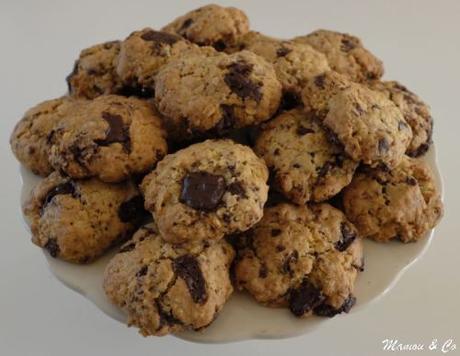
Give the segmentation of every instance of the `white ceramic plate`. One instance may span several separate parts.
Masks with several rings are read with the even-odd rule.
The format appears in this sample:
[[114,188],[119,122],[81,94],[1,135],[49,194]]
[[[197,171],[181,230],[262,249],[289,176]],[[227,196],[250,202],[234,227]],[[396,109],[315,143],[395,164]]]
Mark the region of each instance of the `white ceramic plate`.
[[[234,293],[215,322],[208,328],[200,332],[183,332],[175,335],[180,338],[201,343],[221,343],[239,341],[251,339],[275,339],[292,337],[307,333],[324,323],[333,322],[335,318],[347,317],[345,313],[334,318],[327,318],[313,317],[303,320],[293,317],[287,309],[276,309],[263,307],[257,304],[247,295],[243,293]],[[356,313],[388,292],[395,284],[405,270],[424,254],[433,236],[432,230],[425,237],[416,243],[404,244],[397,242],[382,244],[367,240],[364,243],[365,269],[358,277],[355,293],[357,300],[355,307],[351,309],[350,313]],[[45,254],[52,272],[62,283],[79,293],[91,301],[107,315],[125,324],[126,316],[107,300],[102,289],[102,279],[104,268],[115,251],[111,251],[94,263],[87,265],[75,265],[51,258],[46,252]],[[30,191],[40,179],[21,166],[20,171],[23,183],[21,195],[21,203],[25,200]],[[430,165],[434,173],[438,187],[442,193],[442,181],[437,167],[435,150],[433,146],[424,158]]]

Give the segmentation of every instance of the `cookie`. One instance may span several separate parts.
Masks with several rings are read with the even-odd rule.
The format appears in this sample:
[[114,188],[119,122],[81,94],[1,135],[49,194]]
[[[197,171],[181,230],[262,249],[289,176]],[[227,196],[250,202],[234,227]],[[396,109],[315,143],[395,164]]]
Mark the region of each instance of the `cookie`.
[[327,114],[328,108],[328,104],[331,98],[340,92],[352,86],[356,88],[356,85],[344,76],[334,71],[329,71],[315,76],[307,80],[301,94],[301,100],[306,111],[314,112],[318,116],[323,117]]
[[264,58],[273,65],[278,79],[282,85],[284,92],[299,98],[303,87],[308,79],[322,73],[330,70],[327,59],[324,54],[317,51],[307,44],[297,43],[289,41],[285,41],[266,36],[257,32],[251,31],[242,37],[238,42],[238,48],[241,50],[248,50]]
[[159,111],[167,118],[165,122],[172,136],[184,138],[196,136],[210,131],[220,134],[226,130],[257,124],[270,118],[278,108],[281,96],[281,87],[273,67],[262,58],[249,51],[243,51],[230,55],[218,52],[213,53],[194,53],[187,56],[183,56],[165,65],[156,77],[155,86],[155,100]]
[[228,140],[208,140],[191,146],[165,157],[155,170],[144,178],[141,188],[145,197],[145,208],[151,211],[162,235],[165,240],[172,243],[180,243],[188,241],[217,240],[228,234],[247,230],[262,218],[264,204],[267,198],[268,187],[266,183],[268,178],[268,171],[264,162],[254,154],[251,149]]
[[109,95],[96,98],[58,124],[54,129],[51,140],[51,150],[50,160],[54,168],[74,178],[97,177],[106,182],[119,182],[133,175],[144,173],[152,169],[155,165],[167,152],[167,146],[161,122],[150,103],[136,98],[129,98],[113,95]]
[[360,39],[352,35],[326,30],[317,30],[305,36],[298,36],[292,40],[299,43],[305,43],[311,46],[318,51],[323,53],[327,58],[330,67],[335,71],[344,75],[353,81],[360,82],[365,82],[369,80],[379,79],[384,73],[383,63],[369,51],[364,47]]
[[67,261],[77,263],[87,263],[98,257],[114,244],[127,239],[145,215],[143,208],[143,199],[135,186],[131,183],[111,184],[104,183],[96,179],[82,180],[75,180],[62,176],[57,172],[53,172],[35,187],[30,197],[24,206],[24,213],[31,223],[32,241],[37,245],[47,250],[51,256]]
[[322,123],[333,133],[335,141],[343,145],[345,152],[353,159],[372,166],[384,165],[389,168],[397,166],[401,160],[412,138],[412,132],[399,108],[382,94],[371,90],[361,85],[356,84],[340,92],[331,98],[328,103],[328,111]]
[[306,317],[313,314],[331,317],[342,312],[348,312],[354,304],[356,299],[353,295],[354,284],[359,272],[363,269],[362,243],[354,227],[345,217],[342,212],[325,203],[307,207],[283,203],[266,209],[262,220],[252,229],[238,237],[232,239],[238,251],[234,264],[233,273],[237,288],[247,290],[258,302],[270,307],[288,307],[296,317]]
[[406,121],[412,129],[413,137],[406,152],[406,154],[412,157],[418,157],[424,155],[428,150],[432,142],[433,119],[432,119],[429,106],[421,100],[418,96],[396,81],[371,81],[370,88],[378,91],[384,94],[397,105],[403,114]]
[[107,296],[114,304],[122,308],[128,314],[128,324],[138,327],[144,336],[151,335],[160,336],[188,329],[200,330],[212,323],[232,293],[233,289],[229,276],[229,269],[234,253],[230,245],[223,241],[212,244],[198,243],[187,247],[174,245],[164,242],[153,223],[140,228],[132,239],[126,243],[107,265],[104,277],[104,289]]
[[344,190],[343,203],[346,215],[356,226],[362,236],[383,242],[395,239],[404,242],[411,242],[419,240],[438,223],[443,213],[443,205],[432,174],[426,163],[418,159],[405,157],[398,167],[390,171],[379,169],[366,169],[355,176],[351,184]]
[[53,169],[49,161],[50,147],[50,141],[54,126],[71,113],[81,104],[83,105],[81,101],[67,96],[59,98],[45,101],[35,106],[26,112],[23,117],[16,125],[11,135],[10,140],[11,149],[18,160],[35,174],[45,177],[51,173]]
[[357,164],[346,155],[341,147],[329,141],[327,132],[321,125],[317,117],[311,113],[306,113],[299,109],[295,109],[281,114],[267,124],[260,134],[256,142],[255,149],[256,153],[265,160],[266,164],[273,172],[275,187],[288,198],[298,204],[304,204],[309,201],[317,202],[326,200],[337,194],[344,187],[350,183]]
[[122,42],[116,70],[124,85],[129,88],[134,88],[134,91],[141,92],[144,97],[153,96],[153,92],[155,77],[161,67],[180,54],[190,50],[197,50],[197,47],[180,36],[164,32],[154,30],[150,28],[145,28],[141,30],[133,32]]
[[164,27],[161,30],[179,35],[201,46],[212,46],[218,50],[221,51],[233,45],[237,40],[241,36],[249,31],[249,20],[243,11],[233,7],[224,7],[212,4],[194,10],[184,15],[179,17]]
[[66,78],[70,95],[89,99],[93,99],[100,95],[118,93],[121,89],[121,81],[116,72],[116,66],[118,57],[120,50],[120,41],[110,41],[87,48],[81,51],[79,57],[75,62],[73,70]]

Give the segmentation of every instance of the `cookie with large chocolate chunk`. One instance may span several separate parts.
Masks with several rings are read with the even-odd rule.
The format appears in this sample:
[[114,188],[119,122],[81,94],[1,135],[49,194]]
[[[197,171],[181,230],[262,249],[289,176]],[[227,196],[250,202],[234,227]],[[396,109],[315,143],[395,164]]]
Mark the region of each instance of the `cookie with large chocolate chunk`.
[[317,202],[326,200],[340,192],[342,188],[350,183],[358,163],[348,157],[340,146],[329,140],[327,131],[322,127],[321,122],[313,113],[307,113],[298,108],[281,114],[268,123],[263,129],[257,139],[254,151],[263,158],[273,173],[274,187],[295,203],[304,204],[309,201]]
[[365,82],[369,80],[379,79],[384,74],[383,62],[365,48],[361,40],[354,36],[344,33],[327,30],[317,30],[307,35],[294,38],[294,42],[307,44],[325,55],[331,68],[335,71],[348,77],[350,80],[358,82]]
[[146,208],[151,211],[163,237],[167,242],[178,243],[195,240],[218,240],[227,234],[245,231],[261,219],[264,205],[267,198],[268,186],[267,187],[268,171],[264,162],[256,156],[250,148],[227,140],[207,140],[166,156],[158,165],[154,171],[145,177],[141,187],[146,200]]
[[256,124],[269,119],[276,111],[279,105],[281,96],[281,87],[273,67],[262,58],[249,51],[244,51],[229,55],[217,52],[203,51],[199,53],[195,52],[170,62],[158,73],[155,83],[155,99],[158,109],[164,117],[167,128],[174,138],[195,137],[210,133],[221,135],[233,128],[239,128]]
[[120,41],[111,41],[92,46],[81,51],[79,57],[75,62],[73,70],[66,78],[68,84],[69,94],[76,97],[80,97],[88,99],[93,99],[100,95],[117,93],[122,89],[121,81],[116,72],[116,67],[120,50]]
[[54,128],[63,118],[74,114],[75,110],[82,104],[82,100],[66,96],[59,98],[45,101],[35,106],[26,112],[23,117],[16,125],[11,135],[10,140],[11,149],[18,160],[26,167],[36,174],[42,176],[46,176],[52,172],[53,168],[50,163],[49,159],[51,143],[53,136]]
[[395,239],[404,242],[411,242],[419,240],[438,223],[443,213],[443,204],[432,173],[426,163],[419,159],[405,157],[397,167],[390,171],[382,169],[366,169],[356,175],[349,186],[344,191],[343,198],[344,210],[348,218],[353,221],[362,236],[383,242]]
[[67,117],[54,127],[51,143],[50,160],[54,168],[74,178],[97,177],[106,182],[119,182],[131,176],[144,173],[153,168],[158,161],[167,153],[166,137],[160,119],[149,102],[134,98],[129,98],[113,95],[104,95],[97,98],[83,106],[73,115]]
[[131,240],[126,243],[107,265],[104,280],[104,290],[109,299],[128,314],[128,324],[136,326],[144,336],[151,335],[160,336],[185,330],[200,330],[212,323],[233,291],[229,275],[229,270],[234,254],[233,248],[224,241],[220,241],[213,244],[197,243],[190,245],[171,245],[163,240],[154,224],[148,224],[139,229]]
[[87,263],[98,257],[113,244],[126,240],[135,229],[138,224],[147,216],[143,206],[143,200],[134,184],[128,182],[117,184],[104,183],[96,179],[82,180],[75,180],[62,176],[58,172],[54,172],[36,186],[24,206],[24,212],[31,224],[32,240],[35,244],[47,250],[51,256],[75,263]]
[[432,142],[433,120],[431,115],[429,106],[421,100],[418,96],[396,81],[372,81],[369,85],[371,89],[381,92],[389,98],[402,112],[407,123],[412,129],[413,136],[406,153],[412,157],[418,157],[424,155],[428,150]]
[[200,46],[211,46],[220,51],[225,49],[233,45],[239,37],[248,32],[249,28],[249,20],[244,12],[239,9],[232,7],[223,7],[215,4],[211,4],[196,9],[185,14],[177,18],[163,28],[162,30],[171,33],[179,35]]
[[247,290],[258,302],[271,307],[287,306],[295,316],[304,317],[313,314],[330,317],[342,312],[348,312],[354,303],[353,290],[358,273],[363,267],[362,242],[357,233],[356,229],[346,218],[342,212],[325,203],[299,206],[285,203],[281,203],[265,210],[263,219],[250,230],[234,238],[233,242],[237,251],[233,272],[237,288]]

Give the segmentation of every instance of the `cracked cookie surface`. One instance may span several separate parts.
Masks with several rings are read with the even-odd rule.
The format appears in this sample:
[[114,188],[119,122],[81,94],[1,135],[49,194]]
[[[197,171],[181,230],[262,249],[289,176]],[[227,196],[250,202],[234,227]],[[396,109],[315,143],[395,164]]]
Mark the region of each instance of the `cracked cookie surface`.
[[55,168],[74,178],[85,178],[95,176],[106,182],[119,182],[130,176],[143,173],[152,168],[167,152],[167,146],[160,119],[155,113],[151,103],[135,98],[128,98],[112,95],[98,97],[81,108],[72,115],[68,116],[57,125],[52,136],[50,161]]
[[308,79],[314,76],[330,70],[327,59],[321,52],[317,51],[307,44],[297,43],[290,41],[281,40],[266,36],[260,33],[252,31],[241,37],[237,44],[237,50],[248,50],[264,58],[273,65],[278,79],[282,85],[284,92],[299,98],[303,87]]
[[392,172],[380,169],[366,169],[355,176],[351,184],[344,190],[343,201],[346,215],[356,226],[362,236],[383,242],[396,239],[406,242],[416,241],[421,238],[438,223],[443,213],[443,204],[432,174],[426,163],[418,159],[406,157]]
[[145,197],[147,210],[151,211],[162,235],[165,240],[174,243],[196,240],[217,240],[227,234],[246,230],[261,219],[268,191],[267,181],[268,177],[268,170],[263,160],[257,157],[250,148],[227,140],[207,140],[166,156],[158,165],[155,170],[144,178],[141,188]]
[[169,244],[162,239],[154,224],[149,224],[140,228],[130,241],[126,243],[107,265],[104,277],[104,290],[109,299],[128,314],[128,324],[138,327],[143,335],[164,335],[188,329],[199,330],[209,325],[216,317],[233,291],[229,275],[229,268],[234,255],[232,247],[223,240],[212,244],[198,243],[187,246]]
[[337,194],[344,187],[350,183],[357,164],[346,155],[341,147],[329,141],[325,130],[321,125],[319,120],[311,113],[306,113],[299,109],[295,109],[283,113],[268,123],[263,129],[256,142],[255,152],[264,159],[268,167],[273,170],[275,187],[295,203],[304,204],[308,201],[324,201]]
[[121,81],[116,72],[116,66],[120,49],[120,41],[111,41],[92,46],[81,51],[79,57],[75,62],[73,71],[66,78],[69,90],[69,94],[76,97],[80,97],[88,99],[93,99],[100,95],[118,93],[121,89]]
[[153,96],[155,78],[159,70],[167,63],[177,56],[182,54],[187,51],[199,50],[198,47],[180,36],[160,31],[156,31],[150,28],[146,28],[132,33],[122,42],[116,70],[124,85],[129,88],[134,88],[134,91],[142,92],[142,96]]
[[28,110],[20,121],[16,125],[10,137],[10,144],[13,152],[16,157],[21,163],[35,174],[42,176],[46,176],[51,173],[53,169],[49,161],[49,157],[51,145],[50,141],[54,127],[64,118],[69,115],[73,115],[74,110],[83,102],[80,100],[66,96],[59,98],[45,101]]
[[178,34],[192,42],[202,46],[212,46],[220,51],[234,44],[238,38],[249,30],[249,20],[243,11],[233,7],[224,7],[213,4],[204,6],[189,12],[184,15],[179,17],[161,29],[167,32]]
[[300,43],[304,43],[308,44],[318,51],[322,52],[327,58],[330,66],[333,70],[346,76],[352,81],[361,82],[365,82],[369,80],[378,79],[382,76],[384,72],[383,63],[369,51],[364,47],[360,39],[354,36],[348,34],[327,30],[317,30],[307,35],[294,38],[293,41]]
[[401,160],[412,138],[412,132],[399,108],[382,94],[371,90],[363,86],[357,84],[339,92],[328,101],[328,111],[322,123],[334,134],[334,139],[343,145],[345,152],[354,160],[372,166],[384,165],[390,168],[397,166]]
[[188,136],[194,136],[208,132],[222,133],[232,128],[239,128],[259,123],[270,118],[278,108],[281,96],[281,85],[272,66],[262,58],[249,51],[244,51],[229,55],[219,52],[211,53],[194,53],[171,62],[164,66],[157,76],[155,84],[155,99],[158,109],[165,117],[166,125],[173,136],[179,137]]
[[343,213],[327,204],[320,204],[308,206],[299,206],[283,203],[266,209],[262,220],[251,230],[233,238],[233,242],[238,251],[234,264],[233,273],[237,288],[246,290],[260,303],[271,307],[288,306],[293,314],[299,317],[306,317],[312,314],[331,317],[341,312],[348,312],[355,302],[353,291],[355,281],[359,271],[363,269],[362,244],[354,226],[345,218]]
[[61,176],[58,172],[54,172],[35,187],[30,197],[23,207],[25,214],[30,221],[34,243],[48,251],[51,256],[74,263],[87,263],[98,257],[107,249],[114,244],[127,239],[145,214],[143,207],[143,199],[135,186],[129,182],[117,184],[107,184],[96,179],[82,180],[75,180]]
[[431,115],[429,106],[421,100],[418,96],[396,81],[374,81],[369,84],[371,89],[381,92],[387,96],[402,112],[406,121],[412,129],[413,137],[406,152],[410,157],[418,157],[424,155],[428,150],[432,142],[433,120]]

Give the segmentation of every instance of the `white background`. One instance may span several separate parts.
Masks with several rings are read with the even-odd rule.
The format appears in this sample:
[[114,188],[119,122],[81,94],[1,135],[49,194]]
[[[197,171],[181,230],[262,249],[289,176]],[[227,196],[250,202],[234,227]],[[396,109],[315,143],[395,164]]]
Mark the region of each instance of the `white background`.
[[128,1],[106,0],[40,1],[0,0],[0,169],[1,173],[0,214],[0,356],[107,355],[201,355],[205,353],[224,355],[373,355],[384,354],[381,341],[386,338],[396,338],[406,343],[428,343],[434,338],[440,340],[454,338],[460,350],[460,238],[458,229],[460,225],[460,164],[459,159],[460,113],[460,1],[306,1],[222,1],[243,8],[251,18],[252,28],[273,35],[288,37],[307,33],[317,28],[329,28],[349,32],[360,36],[371,50],[384,60],[388,79],[396,78],[410,87],[431,104],[435,120],[435,139],[445,186],[446,214],[427,253],[404,275],[396,287],[382,300],[359,313],[332,320],[315,332],[298,338],[278,341],[256,341],[223,345],[202,345],[185,342],[172,337],[142,339],[135,331],[108,318],[83,298],[59,283],[49,272],[44,256],[31,243],[22,226],[18,205],[20,185],[18,167],[9,150],[8,138],[14,124],[26,109],[40,101],[58,96],[66,90],[64,78],[69,72],[80,49],[101,41],[123,38],[133,30],[148,26],[158,28],[177,15],[204,3],[200,1]]

